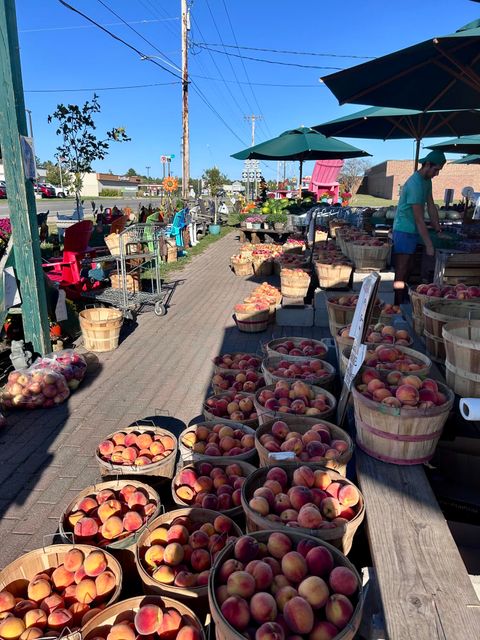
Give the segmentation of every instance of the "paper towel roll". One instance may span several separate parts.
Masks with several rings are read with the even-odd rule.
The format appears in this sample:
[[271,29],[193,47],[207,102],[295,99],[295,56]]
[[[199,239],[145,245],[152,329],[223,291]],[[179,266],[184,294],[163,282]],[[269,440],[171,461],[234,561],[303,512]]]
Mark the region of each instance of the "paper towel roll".
[[462,398],[459,403],[461,415],[463,416],[463,418],[469,421],[475,421],[480,420],[480,398]]

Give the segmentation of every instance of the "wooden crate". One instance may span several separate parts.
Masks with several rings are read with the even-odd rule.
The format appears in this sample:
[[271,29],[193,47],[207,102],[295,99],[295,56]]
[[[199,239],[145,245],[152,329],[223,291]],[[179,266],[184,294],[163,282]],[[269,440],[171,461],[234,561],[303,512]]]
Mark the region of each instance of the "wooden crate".
[[[138,274],[127,274],[126,278],[127,288],[128,293],[135,293],[141,290],[141,281]],[[121,276],[117,273],[110,274],[111,286],[114,289],[122,289],[122,283]]]

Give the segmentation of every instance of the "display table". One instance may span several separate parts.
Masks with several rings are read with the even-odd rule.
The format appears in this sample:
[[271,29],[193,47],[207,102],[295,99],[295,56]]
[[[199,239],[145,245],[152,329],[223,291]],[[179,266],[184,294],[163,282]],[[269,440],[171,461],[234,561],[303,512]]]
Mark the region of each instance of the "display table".
[[289,230],[277,231],[269,229],[248,229],[241,226],[239,230],[240,234],[240,242],[249,242],[253,244],[258,244],[264,242],[268,243],[278,242],[283,243],[293,231],[290,228]]

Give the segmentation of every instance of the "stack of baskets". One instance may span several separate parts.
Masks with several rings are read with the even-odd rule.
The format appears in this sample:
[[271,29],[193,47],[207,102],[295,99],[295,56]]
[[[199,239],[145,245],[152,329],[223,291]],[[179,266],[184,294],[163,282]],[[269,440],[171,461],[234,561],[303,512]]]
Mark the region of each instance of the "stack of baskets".
[[258,333],[266,330],[269,324],[270,306],[267,302],[260,302],[256,303],[246,303],[234,305],[234,319],[239,330],[248,333]]
[[350,285],[350,280],[353,270],[352,264],[347,260],[339,262],[324,261],[320,260],[314,264],[319,283],[320,288],[346,288]]
[[458,320],[444,325],[442,329],[446,355],[445,363],[447,384],[461,397],[469,397],[480,398],[480,320]]
[[264,277],[272,275],[273,271],[273,260],[270,252],[259,249],[254,251],[252,256],[253,266],[254,271],[256,276]]
[[309,273],[303,269],[293,269],[285,268],[280,271],[281,285],[281,290],[282,296],[289,298],[305,298],[307,294],[311,279]]
[[446,300],[436,299],[425,302],[423,306],[425,344],[427,353],[431,359],[444,364],[446,355],[442,329],[445,324],[458,320],[480,320],[480,303],[472,301]]
[[373,270],[381,270],[385,269],[390,258],[391,250],[391,242],[382,242],[382,244],[376,245],[371,245],[354,242],[352,244],[348,244],[349,256],[351,258],[355,265],[356,270],[364,270],[368,271]]
[[240,254],[241,255],[233,255],[231,258],[231,266],[236,276],[247,276],[253,274],[253,267],[252,260],[244,255]]

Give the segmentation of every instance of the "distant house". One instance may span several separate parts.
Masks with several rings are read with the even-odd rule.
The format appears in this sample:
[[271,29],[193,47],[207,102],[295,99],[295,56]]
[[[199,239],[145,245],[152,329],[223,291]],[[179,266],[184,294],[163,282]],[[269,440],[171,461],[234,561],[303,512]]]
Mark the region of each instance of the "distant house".
[[225,192],[230,194],[241,193],[246,190],[244,186],[243,186],[241,182],[237,181],[233,182],[234,183],[223,185],[222,187]]
[[96,197],[100,196],[103,190],[113,190],[117,191],[119,196],[133,196],[137,195],[138,190],[141,180],[141,176],[134,176],[130,177],[106,173],[88,173],[83,175],[83,186],[80,195],[83,197]]

